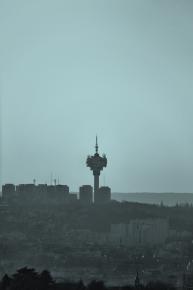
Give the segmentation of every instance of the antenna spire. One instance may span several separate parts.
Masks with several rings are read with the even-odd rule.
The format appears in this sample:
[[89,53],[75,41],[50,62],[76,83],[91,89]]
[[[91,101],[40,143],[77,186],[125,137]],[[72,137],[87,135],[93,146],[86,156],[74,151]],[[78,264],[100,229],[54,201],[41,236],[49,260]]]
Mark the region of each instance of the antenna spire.
[[98,153],[98,139],[96,134],[96,146],[95,144],[96,153]]

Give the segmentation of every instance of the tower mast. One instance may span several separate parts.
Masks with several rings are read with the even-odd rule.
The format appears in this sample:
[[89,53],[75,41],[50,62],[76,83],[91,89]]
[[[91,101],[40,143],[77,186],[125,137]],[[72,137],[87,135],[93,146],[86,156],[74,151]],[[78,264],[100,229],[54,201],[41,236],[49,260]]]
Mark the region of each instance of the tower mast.
[[103,168],[107,166],[107,159],[105,155],[101,156],[99,155],[98,150],[99,146],[98,145],[98,139],[96,135],[96,137],[95,154],[92,156],[88,156],[86,163],[89,168],[93,171],[94,179],[94,201],[96,201],[97,197],[97,192],[99,188],[99,179],[100,173],[103,169]]
[[98,139],[96,134],[96,143],[95,148],[97,154],[98,152]]

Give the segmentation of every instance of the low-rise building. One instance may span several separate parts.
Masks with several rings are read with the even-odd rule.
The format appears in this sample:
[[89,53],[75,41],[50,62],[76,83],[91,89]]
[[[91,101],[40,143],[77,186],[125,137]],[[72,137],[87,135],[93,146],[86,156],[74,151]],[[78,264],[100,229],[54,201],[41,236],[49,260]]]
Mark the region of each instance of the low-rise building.
[[93,189],[91,185],[84,185],[80,187],[79,190],[79,199],[82,205],[83,204],[91,204],[93,201]]
[[132,246],[133,245],[143,246],[148,245],[152,246],[165,243],[166,239],[168,238],[169,232],[169,228],[168,221],[165,219],[144,219],[142,220],[139,219],[135,220],[131,220],[129,224],[115,224],[111,225],[111,241],[116,244],[124,244]]

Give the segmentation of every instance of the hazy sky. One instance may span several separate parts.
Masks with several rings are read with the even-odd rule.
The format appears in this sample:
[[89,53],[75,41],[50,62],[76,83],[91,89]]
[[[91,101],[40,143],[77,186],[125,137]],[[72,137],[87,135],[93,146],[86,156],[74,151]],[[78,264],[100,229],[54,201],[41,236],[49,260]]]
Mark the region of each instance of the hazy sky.
[[101,175],[101,184],[109,185],[113,191],[127,192],[138,191],[160,191],[193,192],[193,0],[42,0],[0,0],[0,30],[1,40],[0,51],[1,89],[1,182],[25,183],[30,182],[36,177],[38,183],[50,182],[50,174],[69,186],[72,191],[77,191],[81,184],[92,184],[93,180],[92,172],[84,165],[88,154],[94,153],[95,134],[99,137],[99,152],[107,154],[108,165]]

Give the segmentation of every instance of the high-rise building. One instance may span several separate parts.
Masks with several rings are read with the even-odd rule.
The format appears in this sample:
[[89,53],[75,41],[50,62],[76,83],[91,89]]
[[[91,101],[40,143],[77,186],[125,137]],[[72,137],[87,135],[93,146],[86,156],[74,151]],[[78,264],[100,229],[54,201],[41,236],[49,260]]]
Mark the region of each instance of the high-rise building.
[[30,202],[35,193],[36,189],[36,186],[33,184],[20,184],[16,186],[16,194],[17,198],[21,199],[23,201]]
[[110,202],[111,198],[111,191],[110,187],[106,186],[104,186],[100,187],[97,191],[97,193],[96,193],[94,202],[100,204],[106,203]]
[[79,190],[79,199],[82,204],[91,204],[93,201],[93,187],[90,185],[84,185],[80,187]]
[[93,171],[94,179],[94,202],[97,197],[96,197],[98,193],[99,187],[99,179],[100,173],[103,169],[103,168],[107,166],[107,159],[105,154],[102,155],[104,156],[100,156],[98,152],[98,143],[97,138],[96,136],[95,154],[92,156],[88,156],[87,159],[86,163],[89,168]]
[[59,184],[55,185],[51,185],[47,186],[47,193],[48,197],[56,199],[59,198],[67,199],[69,196],[69,187],[68,185],[64,185]]
[[13,199],[13,198],[15,195],[15,185],[13,184],[6,184],[2,186],[2,196],[3,200],[7,201],[8,200]]
[[58,193],[60,193],[64,195],[68,195],[69,193],[69,186],[67,185],[63,185],[59,184],[55,186],[57,194]]

